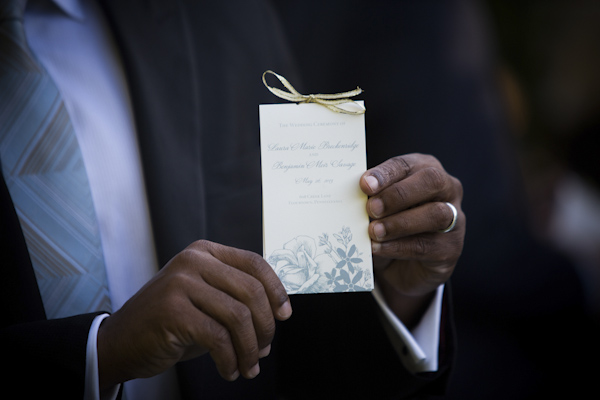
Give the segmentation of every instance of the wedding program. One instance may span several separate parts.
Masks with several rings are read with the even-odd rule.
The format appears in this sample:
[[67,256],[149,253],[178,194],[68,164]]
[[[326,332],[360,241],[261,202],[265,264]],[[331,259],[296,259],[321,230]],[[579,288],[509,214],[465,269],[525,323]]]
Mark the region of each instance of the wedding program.
[[263,205],[263,236],[264,256],[280,278],[289,294],[364,291],[371,291],[374,285],[370,239],[368,235],[369,218],[366,212],[366,195],[360,190],[359,179],[366,169],[366,152],[364,114],[352,115],[333,112],[317,104],[288,104],[259,105],[260,122]]

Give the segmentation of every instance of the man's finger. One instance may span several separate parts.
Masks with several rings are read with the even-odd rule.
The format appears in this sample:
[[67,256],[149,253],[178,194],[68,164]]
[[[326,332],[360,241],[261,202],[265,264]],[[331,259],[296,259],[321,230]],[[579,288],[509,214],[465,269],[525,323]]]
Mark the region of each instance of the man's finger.
[[382,218],[419,205],[426,202],[437,201],[450,201],[456,197],[453,178],[442,169],[430,167],[422,169],[402,180],[393,184],[378,194],[370,198],[367,203],[367,210],[371,218]]
[[217,322],[227,330],[227,335],[220,331],[209,332],[211,343],[210,351],[225,351],[226,339],[232,343],[235,353],[239,370],[246,378],[254,378],[253,369],[259,361],[259,347],[252,312],[248,306],[233,297],[209,284],[197,284],[197,290],[190,294],[190,298],[196,308]]
[[442,241],[442,234],[436,233],[428,233],[406,237],[394,240],[383,242],[378,242],[372,241],[372,246],[373,254],[381,257],[407,261],[416,261],[423,264],[440,265],[448,262],[449,265],[454,263],[449,261],[458,259],[462,250],[461,238],[460,234],[453,232],[443,236]]
[[272,310],[264,287],[262,283],[251,275],[230,266],[216,259],[212,258],[209,262],[212,263],[212,268],[206,268],[201,271],[202,277],[210,286],[219,290],[227,294],[242,304],[246,306],[251,313],[251,317],[258,343],[259,349],[263,349],[270,344],[275,333],[275,323]]
[[379,242],[383,242],[413,235],[429,232],[437,232],[448,227],[452,221],[454,217],[452,210],[447,206],[445,202],[430,202],[414,208],[379,219],[372,221],[369,226],[369,234],[372,240]]
[[275,273],[272,268],[262,257],[255,253],[248,251],[234,248],[206,241],[199,241],[194,244],[194,246],[209,253],[224,263],[231,266],[252,276],[262,283],[274,314],[277,319],[284,320],[291,316],[292,310],[288,295],[280,280]]
[[360,180],[360,185],[363,192],[370,196],[372,196],[380,192],[396,182],[400,181],[420,170],[424,168],[434,167],[442,169],[441,165],[435,157],[428,155],[414,153],[395,157],[387,160],[377,166],[370,169],[363,174]]
[[[216,366],[219,373],[226,380],[233,381],[237,379],[239,375],[238,359],[229,330],[217,321],[212,318],[201,311],[197,309],[197,314],[192,320],[190,324],[190,335],[193,343],[190,343],[187,352],[196,347],[207,349]],[[191,357],[184,357],[188,359],[196,355],[191,353]],[[202,353],[206,352],[205,349]]]

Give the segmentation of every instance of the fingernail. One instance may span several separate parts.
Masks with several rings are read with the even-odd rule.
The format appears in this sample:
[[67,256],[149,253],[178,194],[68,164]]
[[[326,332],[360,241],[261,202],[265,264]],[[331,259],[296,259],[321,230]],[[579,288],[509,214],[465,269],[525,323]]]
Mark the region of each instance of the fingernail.
[[373,199],[369,200],[369,208],[372,216],[375,217],[379,217],[384,211],[384,205],[382,200],[378,198]]
[[266,347],[259,351],[259,358],[263,358],[269,355],[271,350],[271,346],[270,344],[266,346]]
[[258,363],[257,362],[248,372],[247,377],[248,379],[252,379],[256,377],[260,372],[260,367]]
[[283,320],[287,319],[291,316],[292,312],[291,304],[290,303],[288,299],[279,309],[278,312],[279,319]]
[[365,177],[365,181],[367,185],[374,194],[377,191],[379,187],[379,183],[377,179],[373,176],[370,175]]
[[381,223],[376,223],[373,227],[373,232],[377,239],[382,239],[384,238],[386,234],[386,230],[384,225]]

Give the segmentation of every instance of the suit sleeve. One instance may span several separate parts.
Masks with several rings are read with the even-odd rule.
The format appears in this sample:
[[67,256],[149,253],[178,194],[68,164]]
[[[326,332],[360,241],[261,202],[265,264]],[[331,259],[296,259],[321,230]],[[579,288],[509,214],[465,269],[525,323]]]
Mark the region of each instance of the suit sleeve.
[[16,388],[21,398],[82,398],[84,383],[86,347],[89,329],[95,314],[85,315],[62,319],[46,320],[43,306],[19,222],[2,175],[0,174],[0,272],[2,276],[0,280],[0,307],[2,315],[0,322],[0,343],[2,347],[2,360],[5,367],[0,379],[4,387]]
[[455,337],[452,315],[449,285],[443,297],[439,357],[439,369],[435,372],[413,374],[404,368],[398,355],[385,332],[379,316],[380,309],[370,293],[350,293],[342,295],[315,295],[293,298],[294,316],[280,327],[279,388],[286,398],[297,399],[316,397],[321,398],[356,398],[405,399],[423,395],[444,393],[454,357]]
[[17,387],[22,398],[47,398],[58,397],[66,399],[82,399],[84,391],[86,346],[89,328],[95,316],[90,314],[62,319],[37,321],[3,327],[0,331],[0,341],[3,347],[3,362],[6,367],[2,375],[5,387]]

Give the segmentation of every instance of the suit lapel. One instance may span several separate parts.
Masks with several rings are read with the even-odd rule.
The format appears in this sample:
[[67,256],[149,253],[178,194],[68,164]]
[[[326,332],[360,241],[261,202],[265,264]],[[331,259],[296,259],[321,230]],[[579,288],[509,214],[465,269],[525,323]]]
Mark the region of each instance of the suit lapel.
[[202,238],[233,246],[261,252],[261,203],[258,104],[278,101],[262,86],[261,75],[264,70],[273,69],[293,79],[296,75],[281,40],[282,36],[268,6],[262,2],[237,1],[233,2],[141,0],[101,0],[120,48],[131,91],[159,261],[162,265],[193,241]]
[[194,64],[189,54],[189,36],[182,21],[182,11],[180,1],[102,0],[103,5],[121,51],[122,60],[129,83],[143,165],[156,246],[160,265],[164,265],[171,257],[195,240],[203,236],[205,229],[204,181],[201,167],[199,108]]

